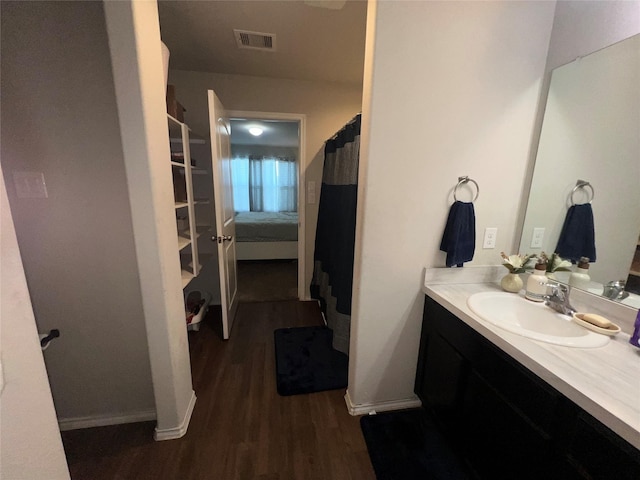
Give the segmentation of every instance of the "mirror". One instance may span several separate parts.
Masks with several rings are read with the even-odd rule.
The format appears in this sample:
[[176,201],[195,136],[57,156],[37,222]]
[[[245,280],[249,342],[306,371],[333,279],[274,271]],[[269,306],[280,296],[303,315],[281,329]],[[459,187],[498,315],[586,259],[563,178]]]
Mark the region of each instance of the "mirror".
[[[587,289],[593,293],[602,293],[603,284],[612,281],[627,280],[627,291],[640,293],[633,282],[640,282],[639,260],[640,211],[640,34],[555,69],[552,74],[520,246],[520,252],[537,253],[544,251],[549,255],[555,251],[569,207],[591,201],[595,235],[596,261],[590,264],[589,273],[592,282]],[[579,180],[589,182],[592,188],[576,186]],[[566,281],[569,274],[558,275],[559,280]]]

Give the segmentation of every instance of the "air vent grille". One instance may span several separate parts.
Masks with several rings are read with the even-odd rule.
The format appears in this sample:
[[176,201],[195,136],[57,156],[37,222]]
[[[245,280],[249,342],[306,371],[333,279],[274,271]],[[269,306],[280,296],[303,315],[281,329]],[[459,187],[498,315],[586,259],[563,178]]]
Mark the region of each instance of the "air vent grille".
[[276,51],[276,34],[256,32],[233,29],[238,47],[246,49],[252,49],[266,51]]

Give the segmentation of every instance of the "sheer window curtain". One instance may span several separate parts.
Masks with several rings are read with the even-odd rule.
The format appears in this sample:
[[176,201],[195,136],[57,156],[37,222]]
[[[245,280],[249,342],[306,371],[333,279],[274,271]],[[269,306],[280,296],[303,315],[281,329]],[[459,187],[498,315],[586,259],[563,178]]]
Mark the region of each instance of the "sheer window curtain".
[[232,170],[234,205],[236,211],[297,212],[297,164],[295,159],[282,157],[252,156],[237,156],[231,160]]

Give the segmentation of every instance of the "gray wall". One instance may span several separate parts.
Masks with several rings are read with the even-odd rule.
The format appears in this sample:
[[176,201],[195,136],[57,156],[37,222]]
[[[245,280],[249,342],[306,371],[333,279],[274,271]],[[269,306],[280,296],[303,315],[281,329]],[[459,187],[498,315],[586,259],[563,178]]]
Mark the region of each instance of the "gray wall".
[[577,1],[558,1],[556,8],[546,67],[548,71],[574,60],[579,56],[584,56],[636,34],[640,32],[640,2],[636,0],[623,0]]
[[[44,353],[58,418],[68,420],[154,413],[154,403],[127,187],[103,7],[102,2],[2,2],[1,98],[2,106],[2,166],[36,319],[40,332],[59,327],[62,336]],[[49,195],[43,199],[17,198],[13,182],[13,171],[43,172]]]

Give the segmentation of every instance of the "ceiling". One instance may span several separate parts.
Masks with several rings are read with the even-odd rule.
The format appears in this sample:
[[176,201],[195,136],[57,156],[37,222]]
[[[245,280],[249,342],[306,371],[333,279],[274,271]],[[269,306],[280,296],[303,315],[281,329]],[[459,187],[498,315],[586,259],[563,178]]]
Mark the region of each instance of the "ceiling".
[[[232,145],[252,145],[267,146],[290,147],[298,147],[299,138],[298,135],[298,121],[284,121],[244,119],[231,119],[231,141]],[[249,133],[250,127],[258,127],[264,132],[259,136],[254,136]]]
[[[170,68],[174,69],[302,80],[314,80],[361,85],[363,73],[366,14],[366,0],[332,1],[297,0],[281,1],[272,0],[252,1],[239,0],[229,1],[167,1],[159,0],[158,5],[162,38],[170,51]],[[276,51],[263,51],[237,48],[233,29],[276,34]]]

